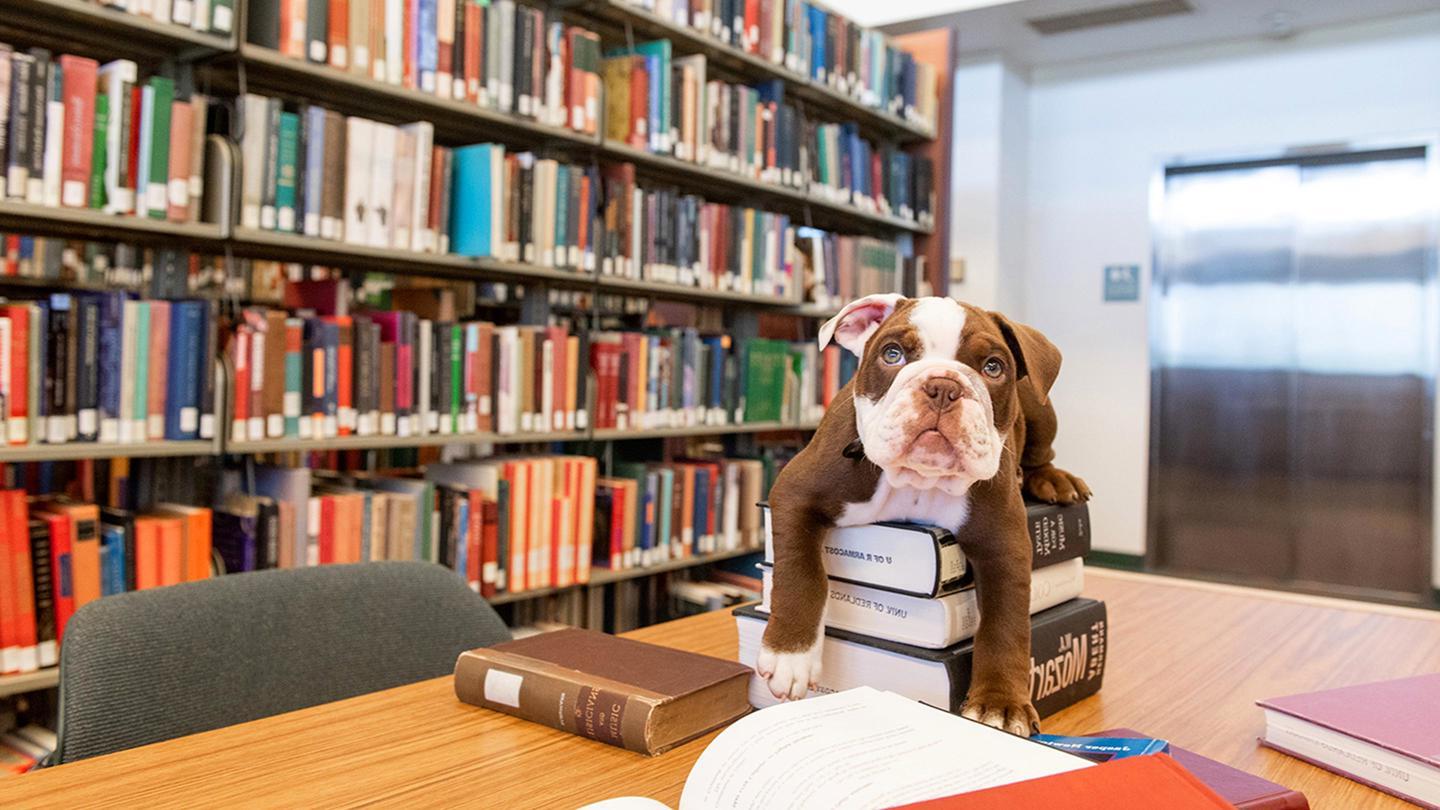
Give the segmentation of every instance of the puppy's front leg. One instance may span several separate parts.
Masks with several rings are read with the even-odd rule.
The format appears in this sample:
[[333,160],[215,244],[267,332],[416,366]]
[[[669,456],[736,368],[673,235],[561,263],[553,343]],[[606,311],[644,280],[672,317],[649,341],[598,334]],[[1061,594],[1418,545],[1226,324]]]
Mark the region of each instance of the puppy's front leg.
[[1017,494],[988,531],[965,532],[970,540],[961,544],[974,571],[982,619],[975,637],[971,679],[963,716],[1023,737],[1039,732],[1039,717],[1030,700],[1030,605],[1031,549],[1025,526],[1023,506]]
[[780,496],[782,488],[778,486],[771,493],[771,516],[774,542],[773,586],[771,590],[771,611],[757,661],[757,671],[765,679],[772,694],[781,699],[799,699],[805,697],[809,688],[817,683],[820,674],[823,637],[822,621],[826,598],[826,579],[821,555],[822,541],[832,524],[812,507]]

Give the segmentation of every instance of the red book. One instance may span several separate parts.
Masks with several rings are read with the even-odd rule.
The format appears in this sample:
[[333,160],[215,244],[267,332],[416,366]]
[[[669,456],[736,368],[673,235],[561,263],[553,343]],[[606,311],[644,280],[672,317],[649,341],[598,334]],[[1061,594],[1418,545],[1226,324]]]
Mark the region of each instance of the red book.
[[76,608],[73,589],[71,528],[69,516],[52,512],[41,512],[36,515],[46,522],[50,535],[52,572],[57,642],[62,642],[65,625]]
[[59,62],[62,75],[62,91],[64,102],[64,133],[62,150],[61,203],[64,207],[83,208],[88,206],[94,141],[95,99],[98,65],[95,60],[66,54],[61,56]]
[[495,595],[498,571],[498,534],[499,530],[498,519],[498,504],[494,501],[484,500],[480,503],[482,516],[480,557],[481,561],[481,575],[480,582],[482,595],[488,597]]
[[[1241,810],[1308,810],[1308,801],[1302,793],[1176,746],[1171,742],[1169,754],[1177,762],[1205,783],[1223,798]],[[1110,738],[1134,738],[1147,739],[1152,736],[1127,728],[1117,728],[1088,734],[1083,736]]]
[[622,485],[617,488],[612,488],[612,512],[609,543],[610,557],[610,566],[612,570],[617,570],[623,567],[625,548],[625,535],[624,530],[626,523],[630,518],[628,511],[628,487]]
[[170,302],[154,300],[149,302],[150,312],[149,373],[147,400],[147,437],[151,440],[163,439],[165,423],[169,342],[170,336]]
[[1114,760],[1096,766],[961,794],[904,805],[896,810],[1048,810],[1059,807],[1071,810],[1114,810],[1118,808],[1164,808],[1168,810],[1218,810],[1232,806],[1168,755],[1156,754]]
[[[11,673],[20,671],[19,663],[20,653],[19,633],[18,574],[13,567],[15,561],[10,546],[20,544],[11,540],[10,521],[7,514],[0,514],[0,672]],[[8,512],[8,498],[0,503],[0,508]],[[24,538],[28,544],[28,531]]]
[[247,427],[249,414],[250,366],[249,326],[242,324],[237,326],[230,345],[230,351],[234,374],[234,385],[231,399],[232,417],[231,437],[237,440],[244,440],[247,436]]
[[329,0],[328,19],[328,59],[331,66],[341,69],[347,69],[349,62],[348,43],[349,31],[349,0]]
[[171,110],[169,173],[167,192],[167,217],[171,222],[182,223],[189,219],[189,178],[192,161],[193,118],[194,108],[189,101],[174,101]]
[[318,496],[320,507],[320,519],[318,536],[319,564],[327,564],[337,562],[335,551],[335,531],[336,501],[335,497],[328,495]]
[[28,439],[29,349],[29,310],[24,306],[11,305],[0,308],[0,315],[9,319],[11,326],[11,342],[9,398],[7,405],[8,411],[6,415],[9,444],[26,444]]
[[632,125],[630,129],[630,145],[640,149],[647,149],[650,138],[648,116],[649,112],[649,78],[646,68],[646,59],[640,55],[632,58],[630,96]]
[[129,187],[132,191],[138,188],[140,137],[141,127],[141,116],[140,112],[143,108],[143,89],[138,83],[131,87],[131,104],[132,114],[128,136],[128,143],[125,157],[127,168],[125,176],[129,178]]
[[337,391],[338,435],[350,435],[354,424],[353,375],[353,322],[349,316],[336,316],[323,319],[336,325],[339,336],[337,351]]
[[1412,677],[1350,686],[1257,701],[1265,711],[1266,727],[1261,742],[1268,746],[1403,799],[1430,807],[1440,807],[1440,748],[1435,730],[1440,726],[1440,672]]
[[29,537],[28,509],[24,490],[14,489],[0,492],[0,516],[10,553],[12,575],[10,580],[15,588],[15,610],[17,642],[20,656],[19,667],[23,672],[38,669],[38,637],[36,621],[32,559]]
[[480,591],[482,586],[483,522],[483,494],[477,489],[468,490],[468,526],[466,527],[465,540],[467,546],[465,580],[473,590]]
[[758,52],[760,0],[745,0],[744,17],[744,35],[743,39],[744,49],[752,54]]
[[416,50],[416,29],[418,22],[418,0],[404,0],[404,6],[403,29],[404,33],[403,46],[403,61],[402,80],[405,87],[415,89],[419,88],[417,55]]
[[547,338],[552,346],[552,384],[553,412],[552,423],[549,427],[554,430],[564,430],[568,424],[566,419],[568,367],[567,362],[568,336],[565,327],[553,326],[547,328]]

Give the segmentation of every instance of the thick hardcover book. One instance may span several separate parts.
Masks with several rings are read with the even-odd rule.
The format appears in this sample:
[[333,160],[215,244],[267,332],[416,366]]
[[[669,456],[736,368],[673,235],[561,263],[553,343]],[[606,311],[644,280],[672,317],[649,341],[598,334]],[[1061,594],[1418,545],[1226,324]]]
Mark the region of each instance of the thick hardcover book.
[[[950,712],[960,712],[968,689],[974,648],[972,639],[938,651],[877,639],[827,627],[820,682],[810,690],[810,695],[842,691],[863,685],[894,692]],[[1078,598],[1037,614],[1032,618],[1030,678],[1032,700],[1041,717],[1049,716],[1099,691],[1104,673],[1107,643],[1107,621],[1105,604],[1097,600]],[[754,667],[768,615],[751,606],[734,609],[739,637],[739,661]],[[753,678],[748,692],[753,706],[765,707],[779,702],[758,675]]]
[[[1302,793],[1171,744],[1167,752],[1173,759],[1205,783],[1220,796],[1240,810],[1309,810],[1308,800]],[[1148,735],[1128,728],[1119,728],[1095,732],[1088,736],[1114,738],[1144,738]]]
[[[944,529],[917,524],[889,522],[833,529],[826,537],[823,557],[828,577],[846,582],[926,598],[957,591],[969,582],[967,566],[956,537]],[[1038,569],[1082,557],[1090,548],[1088,505],[1081,503],[1067,506],[1027,503],[1027,523],[1033,546],[1032,566]],[[764,561],[773,564],[774,557],[770,510],[767,503],[761,503],[766,549]]]
[[1082,808],[1166,808],[1170,810],[1221,810],[1231,805],[1174,759],[1163,753],[1151,756],[1127,758],[1036,779],[1023,780],[979,790],[968,789],[953,795],[901,805],[897,810],[1005,810],[1058,806]]
[[[976,590],[973,585],[936,598],[923,598],[832,580],[827,585],[828,600],[824,618],[826,626],[860,634],[933,649],[947,647],[974,635],[979,625],[980,613]],[[1083,560],[1077,559],[1033,571],[1030,591],[1030,614],[1034,614],[1079,596],[1083,588]],[[768,612],[773,582],[772,567],[766,566],[762,570],[763,594],[759,609]]]
[[640,753],[657,754],[744,715],[749,710],[745,693],[750,669],[734,662],[581,629],[565,629],[462,653],[455,667],[455,694],[463,702],[506,713]]
[[58,662],[58,600],[61,589],[56,580],[53,554],[48,521],[38,518],[28,520],[29,539],[32,565],[38,659],[40,666],[55,666]]
[[1265,710],[1266,727],[1261,743],[1398,797],[1430,807],[1440,807],[1440,753],[1435,744],[1435,729],[1440,726],[1440,673],[1410,677],[1261,700],[1256,703]]

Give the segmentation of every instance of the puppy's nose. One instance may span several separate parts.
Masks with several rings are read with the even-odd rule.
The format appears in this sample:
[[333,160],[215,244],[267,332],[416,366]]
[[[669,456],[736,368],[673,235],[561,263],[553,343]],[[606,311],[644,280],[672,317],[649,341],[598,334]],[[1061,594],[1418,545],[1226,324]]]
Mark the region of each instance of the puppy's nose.
[[944,412],[952,408],[959,402],[963,395],[963,389],[960,382],[949,378],[937,377],[925,381],[922,385],[922,389],[927,397],[927,405],[937,412]]

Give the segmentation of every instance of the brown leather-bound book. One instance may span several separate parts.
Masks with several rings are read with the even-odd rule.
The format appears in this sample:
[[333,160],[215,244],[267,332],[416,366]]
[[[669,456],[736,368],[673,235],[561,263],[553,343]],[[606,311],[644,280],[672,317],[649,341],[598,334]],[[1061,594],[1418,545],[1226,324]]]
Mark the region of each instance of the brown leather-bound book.
[[734,720],[749,711],[746,690],[751,670],[739,663],[580,629],[563,629],[460,654],[455,668],[456,697],[466,703],[502,712],[630,750],[654,755]]
[[285,429],[285,409],[284,404],[286,385],[285,380],[286,348],[286,321],[287,313],[283,310],[267,310],[264,315],[265,331],[262,395],[263,411],[266,416],[266,436],[270,438],[284,437]]
[[520,431],[525,432],[536,430],[533,413],[538,410],[537,393],[540,389],[537,378],[538,357],[537,344],[542,335],[541,327],[527,327],[520,328],[520,389],[518,393],[520,420]]
[[395,369],[396,345],[393,341],[380,343],[379,362],[379,407],[381,430],[383,434],[392,435],[396,432],[396,373]]
[[485,433],[495,429],[494,414],[493,366],[494,338],[494,325],[488,322],[481,322],[479,330],[479,348],[477,352],[477,363],[478,367],[476,372],[479,404],[477,430]]

